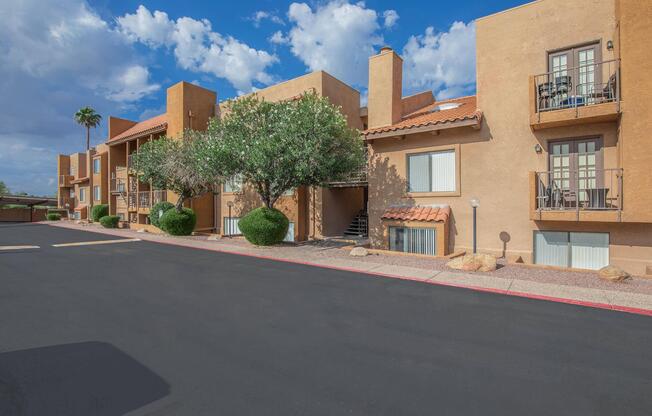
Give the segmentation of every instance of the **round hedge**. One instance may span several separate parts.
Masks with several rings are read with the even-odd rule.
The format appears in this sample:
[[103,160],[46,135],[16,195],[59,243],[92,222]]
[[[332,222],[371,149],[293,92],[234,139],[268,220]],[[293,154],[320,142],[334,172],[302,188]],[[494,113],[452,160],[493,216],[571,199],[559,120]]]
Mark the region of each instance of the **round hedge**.
[[91,220],[94,222],[98,222],[101,218],[109,215],[109,206],[106,204],[102,204],[98,205],[94,205],[91,210]]
[[151,208],[149,216],[150,222],[153,225],[158,228],[161,228],[160,221],[164,213],[171,209],[175,207],[172,203],[166,201],[162,201],[157,203]]
[[61,218],[61,214],[57,213],[48,213],[46,216],[47,220],[50,221],[59,221]]
[[117,228],[121,217],[117,216],[108,215],[100,218],[99,221],[102,226],[106,228]]
[[265,246],[277,244],[283,241],[288,231],[289,225],[289,220],[280,210],[261,207],[251,211],[246,215],[240,219],[238,224],[241,231],[247,240],[253,244],[261,246]]
[[164,231],[171,235],[191,235],[194,229],[196,222],[196,215],[192,209],[187,208],[183,208],[181,212],[179,212],[175,209],[170,209],[166,211],[160,219],[160,228]]

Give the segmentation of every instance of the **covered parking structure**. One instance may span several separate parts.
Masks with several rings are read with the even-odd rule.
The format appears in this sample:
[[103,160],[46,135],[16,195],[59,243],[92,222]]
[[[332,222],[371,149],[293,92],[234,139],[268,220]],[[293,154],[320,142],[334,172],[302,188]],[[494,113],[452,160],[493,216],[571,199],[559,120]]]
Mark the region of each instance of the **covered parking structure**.
[[57,207],[57,202],[55,198],[28,196],[0,195],[0,222],[31,222],[45,219],[45,213],[35,217],[35,206]]

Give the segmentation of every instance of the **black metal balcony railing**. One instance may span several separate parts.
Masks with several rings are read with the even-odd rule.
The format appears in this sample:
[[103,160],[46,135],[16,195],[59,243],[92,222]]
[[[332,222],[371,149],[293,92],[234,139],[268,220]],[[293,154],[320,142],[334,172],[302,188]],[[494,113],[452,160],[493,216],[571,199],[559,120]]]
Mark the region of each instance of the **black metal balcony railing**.
[[167,200],[167,191],[165,190],[154,190],[152,193],[152,206],[160,202],[168,201]]
[[151,192],[149,191],[142,191],[137,194],[139,195],[138,200],[139,208],[150,208],[151,206]]
[[137,194],[135,193],[129,193],[128,196],[127,201],[128,209],[136,209],[137,203]]
[[618,102],[620,98],[619,59],[588,64],[572,68],[558,70],[534,76],[536,96],[536,113],[547,111],[581,107],[611,102]]
[[127,189],[126,182],[124,179],[120,178],[112,178],[111,181],[111,192],[120,193],[125,193]]
[[542,172],[536,172],[537,191],[536,196],[536,210],[544,210],[576,211],[583,210],[622,210],[622,191],[623,169],[583,169]]

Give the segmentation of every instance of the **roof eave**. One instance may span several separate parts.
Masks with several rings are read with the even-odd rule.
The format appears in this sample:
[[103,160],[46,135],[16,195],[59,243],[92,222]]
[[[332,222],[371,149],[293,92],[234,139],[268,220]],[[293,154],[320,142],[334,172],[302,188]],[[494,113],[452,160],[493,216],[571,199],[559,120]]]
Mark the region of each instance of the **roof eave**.
[[432,123],[419,126],[404,128],[393,129],[389,131],[382,131],[374,133],[370,133],[364,134],[366,140],[372,140],[391,137],[398,137],[406,135],[428,132],[432,132],[463,127],[471,127],[475,129],[480,129],[482,121],[482,116],[477,114],[470,117],[460,120],[445,122]]
[[107,141],[107,145],[111,146],[120,144],[146,136],[157,133],[161,132],[165,132],[167,129],[167,122],[165,124],[151,128],[142,132],[137,133],[118,139],[114,139]]

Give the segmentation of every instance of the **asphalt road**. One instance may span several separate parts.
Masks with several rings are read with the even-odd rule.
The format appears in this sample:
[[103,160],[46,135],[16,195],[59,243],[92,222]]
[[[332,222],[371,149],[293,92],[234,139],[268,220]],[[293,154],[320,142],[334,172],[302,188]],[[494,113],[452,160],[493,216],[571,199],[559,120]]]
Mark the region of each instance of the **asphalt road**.
[[630,314],[459,289],[146,242],[54,248],[55,243],[112,239],[116,237],[37,225],[0,226],[0,245],[39,245],[40,249],[0,252],[0,415],[19,415],[375,415],[650,415],[652,410],[652,318]]

